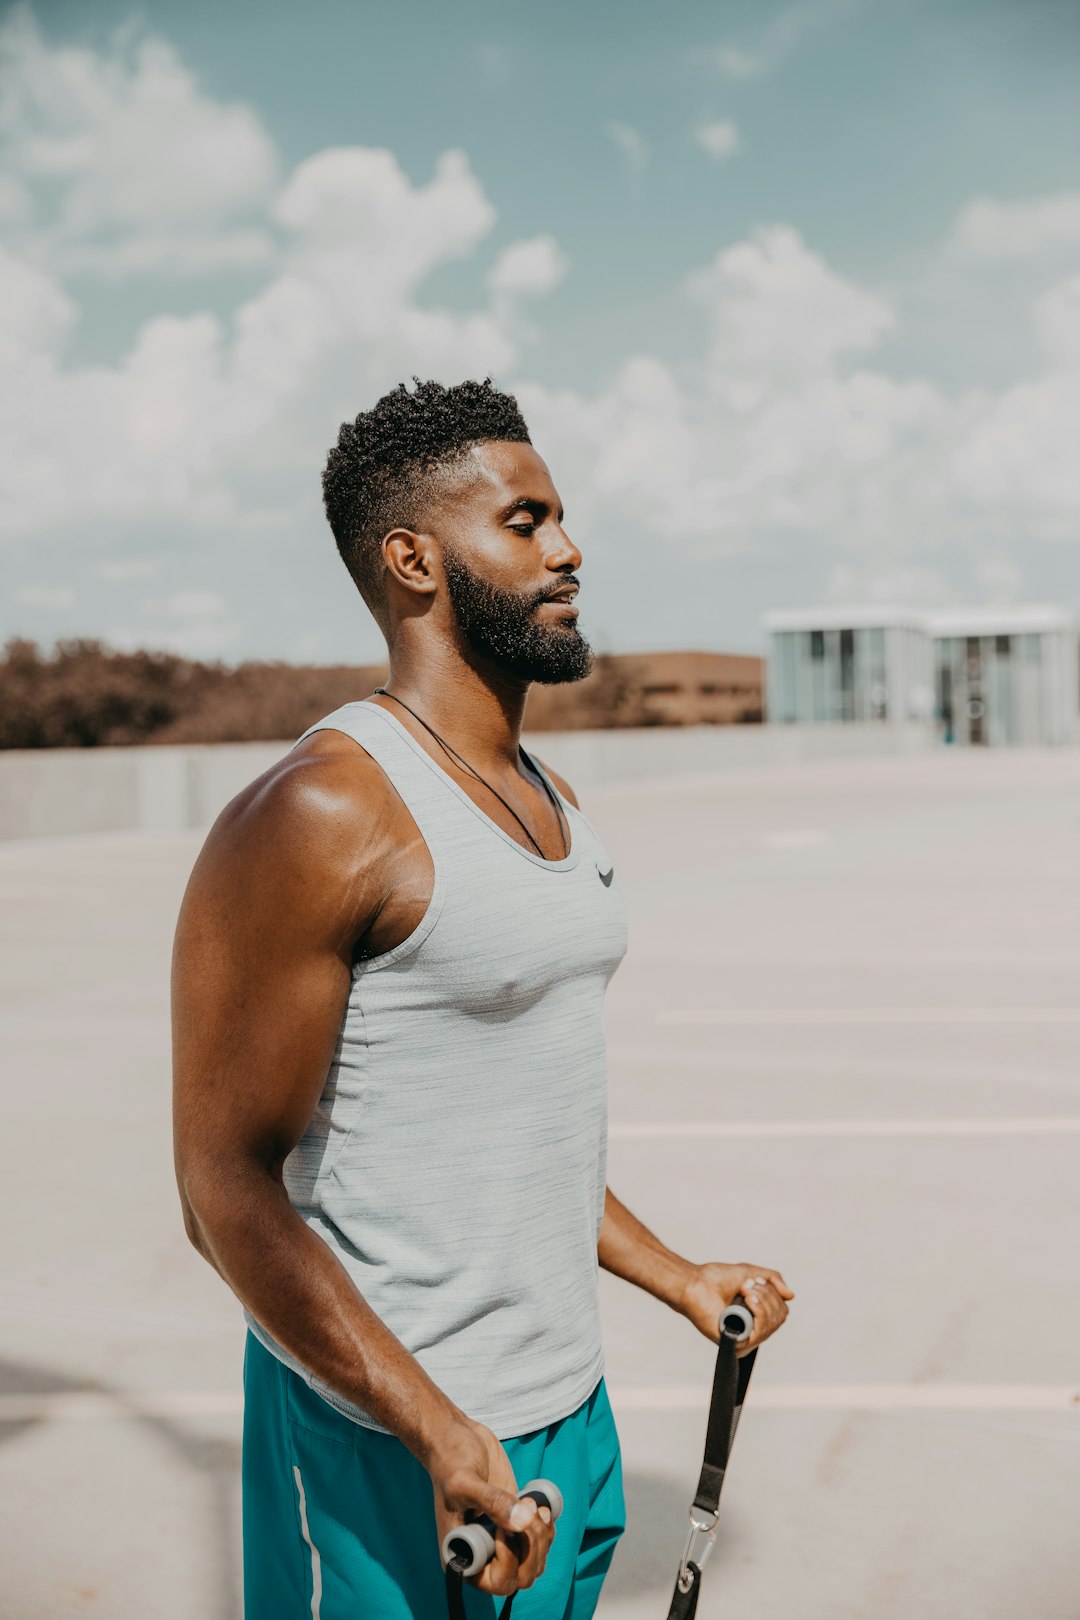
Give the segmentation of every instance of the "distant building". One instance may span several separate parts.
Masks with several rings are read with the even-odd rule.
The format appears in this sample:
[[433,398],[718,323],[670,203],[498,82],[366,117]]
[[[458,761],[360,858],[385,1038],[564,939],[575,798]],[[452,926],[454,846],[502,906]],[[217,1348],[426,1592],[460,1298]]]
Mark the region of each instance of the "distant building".
[[765,622],[770,639],[767,716],[773,723],[935,722],[944,742],[965,745],[1052,745],[1080,739],[1080,640],[1075,617],[1055,607],[1018,606],[930,612],[897,608],[823,608],[769,614]]
[[763,720],[765,663],[759,656],[705,652],[662,652],[654,653],[598,655],[592,672],[580,682],[533,686],[529,693],[525,724],[531,731],[595,728],[749,723]]
[[1080,719],[1080,662],[1076,621],[1070,614],[1052,606],[957,609],[926,615],[927,628],[933,638],[937,716],[946,742],[993,746],[1035,744],[1054,745],[1077,739]]
[[861,722],[903,723],[930,719],[934,702],[931,649],[926,631],[915,610],[868,608],[825,608],[769,614],[764,623],[770,634],[767,713],[769,720],[783,724]]
[[640,696],[646,724],[687,725],[759,722],[763,719],[765,664],[760,657],[706,652],[669,652],[638,655],[641,677]]

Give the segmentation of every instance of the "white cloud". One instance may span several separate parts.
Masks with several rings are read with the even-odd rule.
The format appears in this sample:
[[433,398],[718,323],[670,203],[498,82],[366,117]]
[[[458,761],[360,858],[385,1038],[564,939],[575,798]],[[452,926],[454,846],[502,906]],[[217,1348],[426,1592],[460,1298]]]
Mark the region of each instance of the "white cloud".
[[437,160],[434,178],[427,186],[413,187],[390,150],[354,147],[325,149],[297,166],[274,205],[276,218],[315,250],[345,246],[360,246],[370,263],[382,265],[410,286],[438,262],[467,255],[493,226],[496,213],[472,173],[464,152],[446,151]]
[[946,251],[951,257],[972,262],[1000,262],[1033,256],[1052,246],[1080,246],[1080,190],[1004,202],[987,196],[972,199],[959,213],[946,244]]
[[980,560],[976,565],[976,576],[987,600],[995,605],[1015,603],[1022,600],[1023,584],[1023,574],[1016,562],[1002,555],[991,555]]
[[744,49],[728,44],[721,44],[711,49],[710,58],[722,74],[733,79],[753,79],[765,71],[765,64],[761,58]]
[[712,371],[717,386],[734,406],[747,405],[761,398],[770,376],[778,371],[790,377],[827,370],[840,355],[871,349],[895,321],[887,302],[836,275],[790,226],[776,225],[757,229],[752,238],[720,251],[709,268],[688,277],[687,290],[705,310],[711,336]]
[[149,599],[142,604],[145,611],[172,619],[189,620],[217,620],[227,615],[227,605],[219,593],[208,590],[194,590],[188,589],[174,592],[163,598]]
[[973,402],[965,431],[954,449],[950,465],[958,493],[993,507],[998,523],[1075,541],[1080,534],[1080,370],[1080,276],[1073,276],[1045,291],[1034,303],[1035,324],[1047,356],[1046,372]]
[[641,528],[693,559],[734,553],[783,535],[822,552],[822,566],[839,551],[858,560],[832,563],[834,593],[866,599],[948,600],[959,567],[990,597],[1020,594],[1016,536],[1078,541],[1080,527],[1080,275],[1043,291],[1031,310],[1047,356],[1042,370],[1004,389],[947,393],[925,378],[897,376],[870,363],[872,352],[898,319],[889,299],[842,277],[789,226],[769,226],[722,250],[710,266],[687,279],[711,336],[698,365],[678,371],[645,354],[626,362],[606,387],[591,395],[517,384],[538,444],[554,467],[574,522],[600,530]]
[[1025,521],[1038,532],[1058,534],[1075,539],[1080,529],[1080,460],[1075,449],[1080,439],[1080,373],[1079,369],[1016,385],[988,403],[981,417],[956,450],[951,466],[959,491],[996,508],[1000,520],[1009,511],[1014,524]]
[[44,39],[29,6],[17,5],[0,24],[0,150],[13,186],[48,185],[51,201],[43,200],[33,221],[23,220],[26,239],[56,267],[116,276],[155,271],[184,274],[265,262],[272,253],[272,237],[243,218],[265,203],[275,182],[277,162],[273,144],[253,110],[241,104],[224,104],[205,96],[168,42],[153,37],[119,40],[107,55],[79,46],[51,47]]
[[753,43],[747,46],[724,41],[713,47],[708,54],[714,65],[724,76],[734,79],[755,79],[769,74],[812,33],[835,22],[853,10],[857,0],[799,0],[799,3],[777,12],[760,31]]
[[912,505],[902,499],[912,457],[917,460],[941,426],[945,405],[929,383],[897,381],[884,373],[849,369],[850,356],[871,348],[893,319],[886,301],[843,280],[788,227],[770,227],[720,253],[710,268],[689,278],[713,336],[695,373],[679,377],[658,359],[642,355],[627,362],[603,393],[589,400],[520,383],[519,392],[540,446],[551,445],[575,511],[589,512],[592,521],[610,522],[612,505],[694,557],[744,549],[754,532],[787,530],[856,545],[903,544]]
[[695,137],[698,144],[710,157],[719,162],[724,161],[740,148],[740,140],[738,130],[733,122],[721,120],[704,122],[696,130]]
[[[511,248],[498,260],[487,305],[462,313],[419,306],[416,290],[437,265],[472,255],[494,223],[496,213],[461,152],[444,152],[427,184],[413,185],[391,152],[360,148],[327,149],[300,163],[276,193],[274,147],[253,112],[209,99],[167,43],[129,35],[104,52],[45,43],[29,9],[18,6],[0,25],[0,143],[22,190],[6,194],[9,214],[24,215],[23,192],[38,199],[38,211],[0,255],[0,349],[7,375],[0,409],[0,530],[18,533],[63,522],[179,512],[190,526],[238,522],[237,478],[277,494],[298,462],[308,473],[314,432],[322,446],[341,413],[327,395],[346,388],[353,409],[411,370],[442,376],[504,371],[526,335],[517,304],[553,286],[565,267],[556,244],[546,236]],[[260,289],[225,319],[209,311],[152,317],[141,326],[127,355],[114,365],[66,367],[63,344],[79,310],[58,275],[91,268],[109,274],[205,269],[258,261],[275,239],[275,267]],[[267,493],[266,524],[282,524],[282,506]],[[39,201],[46,194],[59,198],[50,216]]]
[[429,182],[414,186],[389,152],[352,147],[321,152],[297,166],[274,203],[275,218],[288,235],[278,272],[226,320],[208,312],[158,316],[143,324],[127,357],[114,367],[65,368],[61,343],[76,310],[55,279],[9,256],[0,260],[0,289],[11,288],[12,331],[0,320],[0,347],[15,345],[6,406],[0,403],[1,530],[21,531],[87,515],[179,511],[190,524],[211,526],[237,516],[237,482],[247,476],[255,507],[266,505],[266,521],[281,524],[283,511],[268,489],[280,489],[290,467],[309,468],[343,413],[334,402],[338,389],[354,410],[413,371],[443,377],[506,372],[529,333],[519,313],[520,300],[553,287],[564,266],[558,246],[547,236],[514,245],[496,263],[488,305],[463,314],[419,305],[417,288],[437,265],[472,254],[494,224],[495,212],[461,152],[443,153]]
[[143,617],[138,627],[113,626],[105,633],[107,642],[118,649],[129,651],[146,648],[176,653],[189,658],[208,659],[223,657],[236,647],[243,629],[242,623],[229,617],[229,606],[218,592],[188,589],[174,592],[164,597],[147,599],[141,605]]
[[135,557],[97,563],[95,571],[98,577],[112,583],[123,583],[152,576],[156,568],[156,561],[149,557]]
[[1052,366],[1069,368],[1080,365],[1080,275],[1076,275],[1052,287],[1039,298],[1035,307],[1036,328]]
[[36,355],[41,360],[58,352],[77,315],[75,307],[56,281],[39,269],[22,262],[0,247],[0,355],[10,362]]
[[69,587],[54,586],[35,584],[27,584],[18,589],[18,599],[30,606],[42,607],[48,610],[61,611],[72,606],[75,600],[75,592]]
[[834,568],[829,576],[824,599],[838,605],[849,605],[857,602],[869,605],[900,604],[921,607],[939,607],[955,602],[955,592],[941,571],[927,566],[895,567],[891,558],[878,563],[873,559],[865,559],[856,564],[844,563]]
[[509,297],[525,297],[542,295],[552,290],[565,278],[567,262],[554,238],[549,235],[541,235],[512,243],[503,250],[487,275],[487,284],[494,294]]
[[23,225],[32,215],[32,201],[27,187],[13,175],[0,173],[0,224],[7,228]]
[[646,166],[649,156],[649,147],[645,138],[635,127],[624,122],[611,120],[604,125],[605,132],[622,156],[629,170],[635,173],[641,172]]

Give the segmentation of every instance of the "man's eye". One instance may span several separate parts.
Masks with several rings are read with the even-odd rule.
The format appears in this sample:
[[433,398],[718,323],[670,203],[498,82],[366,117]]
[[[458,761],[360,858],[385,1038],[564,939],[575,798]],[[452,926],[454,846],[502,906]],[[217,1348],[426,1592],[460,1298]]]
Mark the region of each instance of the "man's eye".
[[533,522],[526,524],[511,524],[509,526],[513,531],[526,536],[532,535],[535,531],[536,526]]

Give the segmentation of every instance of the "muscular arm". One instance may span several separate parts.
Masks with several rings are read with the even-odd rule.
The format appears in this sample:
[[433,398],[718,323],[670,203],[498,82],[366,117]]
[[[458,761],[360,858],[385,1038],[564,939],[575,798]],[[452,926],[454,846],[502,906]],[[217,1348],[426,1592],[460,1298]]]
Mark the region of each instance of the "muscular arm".
[[697,1269],[693,1264],[669,1249],[622,1204],[608,1187],[605,1193],[605,1207],[598,1246],[598,1259],[601,1267],[643,1289],[673,1308],[681,1311],[684,1291]]
[[352,947],[378,910],[380,794],[358,791],[357,763],[331,754],[289,759],[228,808],[211,831],[188,884],[175,937],[172,978],[175,1165],[187,1235],[271,1336],[330,1387],[371,1414],[424,1463],[464,1417],[365,1301],[333,1253],[292,1208],[282,1181],[282,1162],[304,1132],[322,1090],[350,988]]

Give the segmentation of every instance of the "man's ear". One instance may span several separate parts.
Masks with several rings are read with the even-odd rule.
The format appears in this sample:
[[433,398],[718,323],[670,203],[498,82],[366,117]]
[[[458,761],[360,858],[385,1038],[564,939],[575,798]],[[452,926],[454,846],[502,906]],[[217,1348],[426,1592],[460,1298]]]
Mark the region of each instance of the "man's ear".
[[395,528],[384,535],[382,549],[387,570],[405,589],[418,594],[432,594],[436,589],[438,583],[432,567],[433,541],[431,536],[403,528]]

